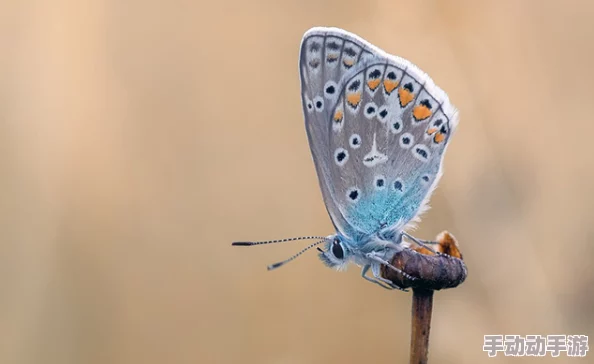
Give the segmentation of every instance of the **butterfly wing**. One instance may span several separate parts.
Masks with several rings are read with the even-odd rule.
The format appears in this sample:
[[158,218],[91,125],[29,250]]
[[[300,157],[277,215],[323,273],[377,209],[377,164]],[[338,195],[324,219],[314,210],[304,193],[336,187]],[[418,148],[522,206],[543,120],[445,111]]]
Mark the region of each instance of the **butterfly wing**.
[[343,234],[352,238],[373,234],[385,229],[399,230],[426,209],[427,202],[440,177],[443,155],[457,123],[457,111],[450,103],[446,94],[423,72],[406,60],[389,55],[353,34],[334,28],[315,28],[305,33],[301,46],[300,65],[303,105],[307,132],[325,204],[336,228]]
[[336,191],[340,186],[332,182],[332,173],[334,156],[329,147],[332,139],[343,124],[344,116],[334,112],[340,90],[338,86],[342,79],[360,60],[363,55],[372,56],[371,52],[364,52],[362,46],[346,37],[341,31],[322,28],[314,28],[305,33],[301,45],[299,66],[301,79],[302,103],[309,142],[326,208],[337,230],[346,236],[354,237],[359,234],[345,218],[343,209],[337,204]]

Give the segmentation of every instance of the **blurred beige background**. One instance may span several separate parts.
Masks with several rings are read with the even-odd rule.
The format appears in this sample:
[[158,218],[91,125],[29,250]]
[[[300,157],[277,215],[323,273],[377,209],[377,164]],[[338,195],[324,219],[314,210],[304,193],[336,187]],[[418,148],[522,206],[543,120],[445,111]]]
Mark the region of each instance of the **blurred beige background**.
[[[266,272],[265,265],[289,257],[302,246],[298,243],[248,249],[230,248],[230,241],[332,233],[332,226],[324,208],[302,121],[297,63],[302,32],[315,25],[333,25],[355,32],[389,52],[404,56],[429,73],[461,110],[461,123],[445,159],[445,174],[416,235],[430,239],[445,228],[455,234],[460,242],[471,274],[461,287],[436,294],[430,352],[431,363],[551,363],[554,359],[488,357],[482,350],[484,334],[594,334],[594,193],[593,121],[590,115],[594,90],[594,4],[590,1],[284,1],[5,1],[0,5],[0,363],[406,363],[409,357],[410,294],[387,292],[361,280],[356,266],[341,274],[325,268],[312,252],[276,272]],[[574,362],[592,362],[590,356]]]

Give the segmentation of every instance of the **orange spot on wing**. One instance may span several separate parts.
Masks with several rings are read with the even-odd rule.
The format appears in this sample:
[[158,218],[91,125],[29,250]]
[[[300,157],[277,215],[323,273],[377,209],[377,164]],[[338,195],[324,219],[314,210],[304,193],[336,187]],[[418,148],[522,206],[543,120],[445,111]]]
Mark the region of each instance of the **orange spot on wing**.
[[348,67],[352,67],[353,66],[355,62],[354,60],[346,59],[344,61],[343,59],[343,64]]
[[432,114],[431,110],[425,106],[423,105],[417,105],[413,110],[413,115],[416,120],[424,120],[431,116]]
[[378,79],[370,79],[367,83],[368,87],[373,91],[379,86],[380,82],[380,80]]
[[343,114],[342,110],[337,110],[334,115],[334,121],[338,121],[342,120],[343,116]]
[[443,142],[445,140],[446,136],[446,135],[440,132],[439,132],[435,134],[434,138],[434,142],[439,143]]
[[388,80],[390,79],[385,79],[384,82],[384,86],[386,93],[390,94],[398,85],[399,83],[398,81]]
[[351,93],[347,95],[346,99],[349,104],[354,107],[355,107],[360,103],[361,99],[361,93],[359,92],[355,93]]
[[338,55],[328,55],[327,58],[328,61],[333,61],[338,59]]
[[434,127],[430,128],[429,128],[426,133],[430,135],[436,132],[437,132],[438,129]]
[[408,105],[414,98],[414,94],[403,88],[401,88],[398,90],[400,101],[401,106],[404,107]]

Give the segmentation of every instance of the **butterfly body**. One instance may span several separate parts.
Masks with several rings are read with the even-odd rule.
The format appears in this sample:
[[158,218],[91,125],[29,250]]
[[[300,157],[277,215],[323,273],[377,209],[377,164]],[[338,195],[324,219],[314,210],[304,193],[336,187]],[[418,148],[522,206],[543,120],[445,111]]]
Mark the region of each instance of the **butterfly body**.
[[[398,251],[403,247],[400,244],[403,235],[399,235],[397,238],[392,236],[388,237],[379,235],[369,235],[360,240],[350,240],[339,233],[326,237],[326,252],[320,252],[320,258],[327,266],[339,269],[343,269],[349,261],[361,266],[373,263],[373,261],[369,259],[368,254],[372,253],[385,259],[390,260],[392,254]],[[336,244],[340,244],[342,252],[335,247]],[[324,253],[332,251],[331,255]]]
[[325,204],[337,232],[328,238],[325,251],[320,252],[320,259],[328,266],[341,268],[351,261],[363,266],[365,271],[371,267],[375,277],[381,263],[403,248],[403,232],[428,208],[427,203],[442,174],[442,160],[450,138],[457,125],[457,111],[450,103],[446,94],[422,71],[406,60],[388,54],[355,35],[338,28],[313,28],[305,33],[301,45],[299,68],[300,72],[303,109],[309,142]]

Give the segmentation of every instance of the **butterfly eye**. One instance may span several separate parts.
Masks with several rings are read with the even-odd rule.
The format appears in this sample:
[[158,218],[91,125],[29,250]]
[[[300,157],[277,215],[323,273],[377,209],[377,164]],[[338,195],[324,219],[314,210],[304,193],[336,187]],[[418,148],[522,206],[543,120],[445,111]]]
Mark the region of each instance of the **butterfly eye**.
[[343,259],[344,257],[344,252],[342,247],[340,243],[339,243],[335,240],[332,247],[332,252],[335,257],[339,259]]

